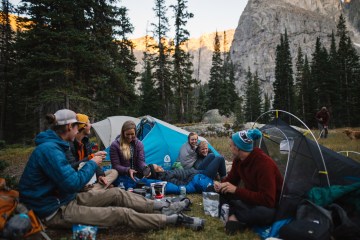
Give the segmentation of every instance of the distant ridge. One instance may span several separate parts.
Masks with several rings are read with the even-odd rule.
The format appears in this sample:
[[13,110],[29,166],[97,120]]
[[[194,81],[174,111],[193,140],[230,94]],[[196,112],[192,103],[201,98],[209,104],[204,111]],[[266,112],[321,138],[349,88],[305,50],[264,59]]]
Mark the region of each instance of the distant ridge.
[[[211,33],[204,34],[197,38],[190,38],[188,42],[185,45],[185,50],[191,54],[193,58],[193,64],[194,70],[193,77],[200,80],[204,83],[208,82],[209,78],[212,61],[212,55],[214,47],[214,40],[216,31]],[[143,55],[143,51],[145,51],[145,42],[146,36],[140,38],[132,39],[131,40],[134,44],[134,54],[138,62],[136,69],[137,71],[141,71],[143,67],[143,63],[142,61]],[[232,29],[218,32],[221,46],[221,51],[229,51],[234,37],[235,29]],[[156,44],[155,40],[149,37],[149,44]],[[226,34],[226,44],[224,49],[224,31]]]

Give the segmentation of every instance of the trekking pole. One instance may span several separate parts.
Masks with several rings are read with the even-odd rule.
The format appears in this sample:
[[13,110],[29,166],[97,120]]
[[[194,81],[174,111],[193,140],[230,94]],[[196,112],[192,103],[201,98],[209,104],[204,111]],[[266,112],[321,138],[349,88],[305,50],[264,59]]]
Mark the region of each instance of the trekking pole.
[[324,127],[320,132],[319,136],[317,140],[319,140],[321,137],[324,130]]

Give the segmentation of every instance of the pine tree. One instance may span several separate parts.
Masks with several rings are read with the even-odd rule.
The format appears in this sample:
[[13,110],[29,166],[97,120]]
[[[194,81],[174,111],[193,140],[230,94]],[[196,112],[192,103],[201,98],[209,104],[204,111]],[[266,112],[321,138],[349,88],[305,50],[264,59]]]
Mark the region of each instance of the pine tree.
[[220,47],[220,43],[218,34],[216,31],[214,42],[214,49],[212,57],[212,65],[210,70],[209,89],[208,97],[209,99],[208,105],[208,109],[214,109],[219,108],[219,101],[220,103],[219,94],[219,90],[220,90],[222,86],[223,72],[222,74],[223,61],[221,57]]
[[234,112],[236,121],[234,125],[237,126],[239,126],[244,123],[245,119],[245,116],[243,108],[243,98],[241,97],[240,96],[236,102],[235,101],[234,108]]
[[246,80],[245,99],[245,121],[249,122],[254,121],[259,117],[262,111],[261,110],[261,96],[259,84],[259,80],[257,72],[256,72],[254,76],[251,72],[250,68],[249,67],[246,76],[247,82]]
[[208,89],[207,88],[207,84],[202,85],[200,84],[198,88],[198,95],[196,107],[195,116],[197,121],[201,121],[202,119],[203,114],[206,113],[207,109],[207,103],[208,101],[207,94],[206,94]]
[[194,79],[192,78],[193,68],[190,54],[185,52],[184,47],[185,42],[189,39],[189,33],[187,29],[185,29],[188,19],[192,18],[193,14],[187,11],[187,0],[177,0],[177,5],[173,5],[169,6],[174,10],[175,28],[175,37],[174,41],[175,45],[175,49],[173,57],[173,66],[174,66],[172,75],[176,93],[178,116],[178,121],[183,122],[185,121],[185,112],[187,112],[188,116],[192,116],[192,109],[188,108],[193,104],[189,104],[193,99],[194,85],[199,83]]
[[293,78],[292,61],[290,51],[289,43],[287,34],[287,30],[285,30],[285,34],[281,36],[280,40],[280,44],[276,48],[276,57],[275,76],[275,80],[273,84],[274,90],[274,97],[273,108],[275,109],[284,110],[294,114],[294,85]]
[[[127,15],[128,9],[124,7],[117,7],[106,5],[105,2],[100,2],[96,9],[97,13],[93,21],[96,21],[94,30],[96,36],[99,36],[98,43],[103,44],[103,49],[108,49],[109,53],[109,57],[112,61],[114,63],[107,67],[109,70],[109,76],[102,80],[112,88],[98,89],[95,94],[96,98],[96,102],[101,104],[96,106],[97,112],[101,113],[101,117],[103,118],[110,115],[137,115],[138,111],[137,106],[138,97],[135,93],[135,80],[138,74],[135,70],[137,63],[133,51],[133,45],[127,36],[133,31],[133,27],[128,16]],[[110,20],[113,25],[106,23]],[[114,42],[113,37],[117,37]],[[110,15],[112,18],[108,19]]]
[[[222,69],[223,76],[222,85],[220,89],[219,90],[219,114],[229,116],[234,110],[234,105],[238,98],[238,96],[236,92],[235,81],[234,65],[231,60],[230,57],[230,53],[225,51],[224,56],[224,61]],[[225,40],[223,44],[226,44]]]
[[[131,100],[129,96],[134,96],[133,89],[129,88],[131,79],[128,66],[119,66],[118,62],[120,58],[120,49],[113,37],[128,34],[132,27],[122,25],[126,13],[126,9],[113,6],[114,2],[102,1],[74,1],[66,0],[60,4],[54,0],[42,1],[22,1],[23,4],[21,8],[30,23],[27,30],[20,33],[16,44],[19,61],[18,72],[19,82],[27,92],[20,89],[18,94],[22,94],[22,109],[17,109],[23,113],[20,119],[29,125],[22,134],[28,136],[44,128],[42,119],[46,113],[53,112],[63,107],[84,112],[95,118],[101,118],[110,114],[118,114],[119,109],[126,109],[125,100]],[[35,130],[32,126],[37,126]]]
[[145,46],[145,50],[143,54],[144,68],[143,72],[141,74],[140,83],[141,81],[140,89],[141,93],[140,98],[140,115],[150,115],[156,117],[162,117],[158,114],[159,104],[159,97],[158,97],[156,89],[154,88],[155,84],[153,80],[152,72],[151,59],[152,55],[150,53],[149,55],[148,42],[149,37],[150,36],[146,35]]
[[7,122],[10,118],[9,113],[11,108],[9,100],[10,100],[13,93],[11,90],[11,83],[14,78],[14,74],[13,70],[15,65],[15,61],[14,54],[15,56],[14,46],[13,42],[15,38],[15,32],[11,29],[10,20],[10,15],[13,7],[8,0],[2,0],[1,4],[0,17],[0,90],[0,96],[1,94],[0,103],[0,140],[4,140],[6,138],[5,133],[5,129],[7,129]]
[[[333,92],[331,97],[331,101],[332,103],[330,107],[329,105],[329,110],[331,111],[333,116],[340,116],[341,112],[341,107],[340,105],[341,97],[338,90],[340,89],[338,67],[339,66],[337,54],[335,35],[333,31],[332,30],[331,39],[331,43],[329,52],[328,67],[329,65],[328,70],[329,86]],[[333,126],[339,126],[338,118],[332,118],[332,122]]]
[[302,93],[300,93],[303,97],[302,102],[303,100],[303,120],[308,126],[312,127],[316,127],[317,125],[316,121],[314,117],[314,104],[316,101],[316,97],[313,91],[314,88],[311,79],[311,69],[309,61],[307,56],[306,55],[304,59],[303,76],[302,89]]
[[165,4],[165,0],[155,0],[155,6],[153,9],[155,13],[157,23],[150,24],[154,27],[153,34],[154,32],[154,38],[157,39],[157,45],[153,47],[157,53],[154,59],[154,79],[157,85],[157,89],[159,93],[161,105],[160,112],[159,114],[164,117],[166,121],[170,120],[170,111],[171,101],[173,96],[172,89],[173,84],[171,80],[170,56],[171,49],[169,45],[166,41],[166,35],[169,30],[169,26],[168,19],[166,16],[167,8]]
[[338,117],[339,124],[342,126],[349,126],[357,124],[358,119],[359,115],[358,94],[354,94],[354,89],[359,90],[359,57],[356,52],[352,44],[352,42],[348,34],[344,17],[340,15],[337,27],[337,35],[339,38],[338,55],[339,79],[338,90],[340,94],[340,102],[339,109],[341,109],[341,115],[333,117]]
[[252,87],[251,96],[253,100],[252,101],[253,107],[252,105],[253,112],[252,114],[254,118],[250,121],[255,121],[260,115],[262,112],[262,105],[261,92],[259,84],[259,80],[258,73],[256,70],[254,77],[253,75]]
[[302,50],[300,46],[299,45],[298,49],[296,65],[295,82],[295,100],[296,110],[295,114],[298,116],[302,117],[303,121],[305,119],[304,98],[304,94],[306,94],[303,90],[303,85],[304,81],[303,76],[304,78],[304,60]]
[[[262,113],[265,113],[269,111],[271,106],[270,98],[267,93],[264,93],[264,98],[263,109]],[[259,120],[261,120],[265,123],[268,123],[269,122],[271,118],[270,114],[264,114],[262,118]]]

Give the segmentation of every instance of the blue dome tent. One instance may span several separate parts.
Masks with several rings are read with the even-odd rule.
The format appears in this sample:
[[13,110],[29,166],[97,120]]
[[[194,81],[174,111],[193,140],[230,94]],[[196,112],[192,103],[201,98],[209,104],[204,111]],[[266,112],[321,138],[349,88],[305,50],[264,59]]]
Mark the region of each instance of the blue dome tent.
[[[120,134],[123,123],[128,120],[134,121],[137,126],[137,137],[144,143],[145,159],[147,164],[157,164],[168,170],[177,159],[181,145],[186,142],[189,132],[185,130],[153,117],[149,116],[146,116],[140,119],[127,116],[113,116],[107,118],[104,120],[97,122],[92,125],[98,138],[102,141],[107,151],[109,151],[109,147],[112,141]],[[215,155],[219,155],[219,154],[209,143],[209,148],[213,151]],[[207,140],[204,138],[199,136],[199,141]]]

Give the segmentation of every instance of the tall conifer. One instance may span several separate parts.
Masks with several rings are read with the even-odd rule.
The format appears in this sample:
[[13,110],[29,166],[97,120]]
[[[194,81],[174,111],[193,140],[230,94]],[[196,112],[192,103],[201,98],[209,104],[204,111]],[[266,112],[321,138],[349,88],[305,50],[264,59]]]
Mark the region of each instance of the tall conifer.
[[208,95],[209,99],[208,105],[208,109],[212,109],[219,108],[219,101],[220,103],[219,94],[219,90],[220,90],[222,86],[223,72],[222,74],[223,66],[223,61],[221,57],[220,44],[219,36],[217,32],[216,30],[216,32],[214,42],[214,50],[212,56],[212,65],[210,71],[210,77],[208,85],[209,85],[209,91]]
[[171,76],[170,57],[171,47],[166,39],[166,35],[169,30],[169,26],[168,19],[166,15],[168,9],[165,4],[165,0],[155,0],[155,7],[153,8],[156,18],[155,23],[150,24],[154,27],[153,33],[154,37],[157,41],[157,45],[153,46],[157,54],[154,59],[154,79],[157,84],[157,89],[159,93],[161,105],[160,109],[160,113],[166,121],[170,120],[170,113],[171,101],[173,96],[172,87],[173,85]]
[[286,29],[284,35],[281,34],[280,40],[280,44],[276,48],[276,57],[275,76],[275,80],[273,84],[274,90],[274,97],[273,108],[276,109],[284,110],[289,112],[294,113],[295,109],[294,108],[294,86],[292,65],[292,61],[290,52],[290,48],[288,38],[287,31]]
[[176,108],[178,112],[178,121],[183,122],[185,121],[185,111],[188,117],[192,116],[193,108],[191,108],[194,95],[194,85],[199,83],[192,77],[193,69],[190,53],[185,52],[185,44],[189,37],[189,32],[185,27],[187,23],[188,19],[192,18],[193,14],[187,11],[187,0],[177,0],[177,4],[169,6],[173,9],[175,22],[175,35],[174,44],[175,49],[173,57],[173,71],[172,75],[175,87],[176,96],[177,104]]

